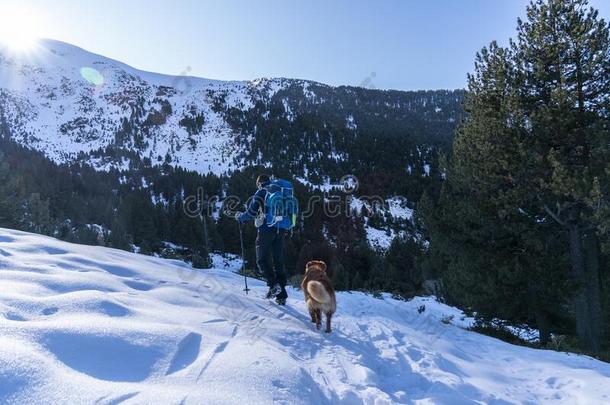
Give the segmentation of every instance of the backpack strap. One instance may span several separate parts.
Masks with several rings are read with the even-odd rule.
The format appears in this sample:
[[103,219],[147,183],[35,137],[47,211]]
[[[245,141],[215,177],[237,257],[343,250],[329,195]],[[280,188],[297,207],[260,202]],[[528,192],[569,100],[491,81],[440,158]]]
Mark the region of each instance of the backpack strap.
[[261,187],[261,189],[265,190],[265,194],[260,205],[260,209],[264,215],[265,213],[266,215],[266,201],[269,194],[270,193],[267,187],[263,186],[265,187]]

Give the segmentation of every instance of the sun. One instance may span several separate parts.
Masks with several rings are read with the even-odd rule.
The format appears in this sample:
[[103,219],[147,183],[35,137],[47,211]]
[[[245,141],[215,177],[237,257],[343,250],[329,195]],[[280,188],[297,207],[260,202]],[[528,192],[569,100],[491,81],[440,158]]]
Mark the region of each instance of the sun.
[[10,6],[0,5],[0,44],[1,44],[15,51],[27,52],[33,50],[37,44],[40,37],[41,39],[43,22],[38,13],[33,9]]

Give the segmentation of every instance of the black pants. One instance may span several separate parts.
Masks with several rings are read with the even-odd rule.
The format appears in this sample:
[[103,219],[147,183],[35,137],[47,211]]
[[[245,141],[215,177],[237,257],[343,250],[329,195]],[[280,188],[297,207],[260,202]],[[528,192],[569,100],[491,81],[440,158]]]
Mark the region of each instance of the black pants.
[[[256,247],[257,265],[259,269],[263,274],[269,286],[279,283],[281,287],[286,287],[286,274],[284,268],[283,248],[284,242],[284,238],[286,231],[281,229],[277,230],[258,231],[258,235],[256,241]],[[270,262],[270,256],[273,256],[273,269]]]

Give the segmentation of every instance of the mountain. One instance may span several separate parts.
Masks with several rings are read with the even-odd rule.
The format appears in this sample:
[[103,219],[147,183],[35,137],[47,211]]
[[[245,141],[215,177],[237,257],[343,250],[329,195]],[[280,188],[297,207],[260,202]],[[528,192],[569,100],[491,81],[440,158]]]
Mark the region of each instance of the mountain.
[[[104,246],[186,260],[201,268],[209,266],[209,252],[241,253],[235,219],[225,214],[226,202],[238,202],[231,209],[240,209],[255,190],[254,178],[263,171],[292,180],[302,209],[296,229],[286,243],[287,275],[298,277],[306,260],[324,257],[338,289],[362,289],[411,295],[423,289],[424,276],[416,258],[427,247],[416,227],[414,209],[422,194],[438,195],[444,175],[440,156],[451,153],[452,134],[461,117],[462,90],[415,91],[411,92],[330,86],[306,80],[278,78],[247,81],[223,81],[143,72],[113,60],[58,41],[42,40],[32,53],[16,53],[0,48],[0,226],[50,235],[67,241]],[[246,268],[254,272],[254,228],[244,227]],[[196,196],[203,215],[190,215],[184,208]],[[356,186],[348,191],[343,187],[346,179]]]
[[149,257],[105,248],[76,245],[37,235],[0,228],[0,362],[0,403],[105,403],[223,404],[264,403],[299,404],[373,403],[380,404],[432,403],[439,404],[494,403],[498,404],[607,403],[610,393],[610,365],[585,356],[515,346],[465,329],[473,322],[458,310],[435,301],[432,297],[417,297],[407,302],[395,300],[386,295],[380,299],[361,293],[339,293],[333,333],[325,334],[311,325],[301,293],[290,287],[288,305],[283,308],[264,300],[264,283],[250,278],[251,293],[242,292],[244,279],[231,271],[240,265],[231,258],[214,257],[214,269],[196,271],[182,262]]
[[133,155],[154,165],[166,162],[203,174],[212,173],[220,175],[254,164],[270,165],[321,182],[326,178],[357,172],[365,164],[368,171],[416,170],[418,175],[425,174],[424,167],[434,159],[433,147],[450,144],[453,130],[461,114],[462,91],[385,91],[343,86],[334,87],[310,81],[279,78],[248,81],[222,81],[183,76],[171,76],[140,71],[121,63],[55,40],[42,40],[32,53],[16,53],[0,48],[0,119],[4,128],[20,144],[41,151],[57,163],[81,161],[103,170],[112,168],[127,169]]

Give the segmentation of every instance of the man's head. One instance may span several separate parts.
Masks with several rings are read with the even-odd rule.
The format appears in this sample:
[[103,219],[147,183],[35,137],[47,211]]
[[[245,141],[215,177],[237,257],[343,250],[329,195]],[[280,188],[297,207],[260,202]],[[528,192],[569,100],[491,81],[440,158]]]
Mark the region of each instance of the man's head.
[[266,174],[261,174],[257,177],[256,184],[259,189],[262,185],[270,180],[270,176]]

